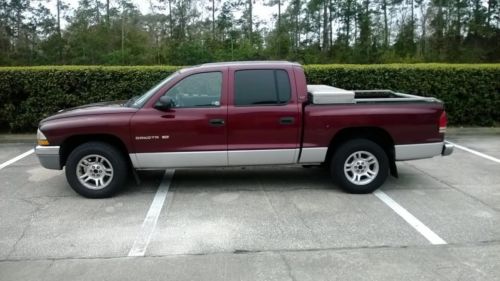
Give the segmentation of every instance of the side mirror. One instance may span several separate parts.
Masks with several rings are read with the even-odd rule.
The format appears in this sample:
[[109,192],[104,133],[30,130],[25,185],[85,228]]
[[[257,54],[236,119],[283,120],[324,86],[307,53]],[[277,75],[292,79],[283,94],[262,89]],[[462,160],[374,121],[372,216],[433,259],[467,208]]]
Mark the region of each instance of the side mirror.
[[154,107],[155,108],[162,111],[167,111],[171,108],[173,104],[172,99],[168,96],[162,96],[156,103]]

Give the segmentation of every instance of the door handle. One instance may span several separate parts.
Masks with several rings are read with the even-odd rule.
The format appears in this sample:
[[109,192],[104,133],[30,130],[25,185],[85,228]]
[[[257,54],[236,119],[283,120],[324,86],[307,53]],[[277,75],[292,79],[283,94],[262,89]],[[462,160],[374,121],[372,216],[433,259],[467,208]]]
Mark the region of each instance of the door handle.
[[225,123],[224,119],[212,119],[208,121],[211,126],[218,127],[223,126]]
[[294,123],[295,119],[294,117],[282,117],[281,119],[280,117],[279,123],[283,125],[287,125],[292,124]]

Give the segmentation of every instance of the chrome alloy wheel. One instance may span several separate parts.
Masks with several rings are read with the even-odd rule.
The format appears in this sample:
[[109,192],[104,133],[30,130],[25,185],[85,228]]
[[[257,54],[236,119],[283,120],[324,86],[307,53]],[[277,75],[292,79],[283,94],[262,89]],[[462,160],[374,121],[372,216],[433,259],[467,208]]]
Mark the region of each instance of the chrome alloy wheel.
[[364,185],[368,184],[374,180],[377,176],[379,171],[379,163],[376,157],[372,153],[365,151],[356,151],[350,155],[347,159],[344,164],[344,172],[347,179],[352,183],[356,185]]
[[78,163],[76,169],[77,178],[81,184],[87,188],[94,190],[102,189],[109,185],[113,178],[114,172],[113,167],[108,159],[100,155],[93,154],[84,156]]

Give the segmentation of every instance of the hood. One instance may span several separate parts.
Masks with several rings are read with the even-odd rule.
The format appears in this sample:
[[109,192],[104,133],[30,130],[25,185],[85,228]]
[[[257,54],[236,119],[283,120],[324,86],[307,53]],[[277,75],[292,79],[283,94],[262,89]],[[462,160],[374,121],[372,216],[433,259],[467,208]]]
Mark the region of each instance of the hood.
[[76,110],[89,108],[96,107],[122,107],[126,101],[107,101],[105,102],[93,103],[79,106],[70,108],[62,109],[57,112],[57,114]]
[[72,117],[78,116],[99,115],[106,114],[121,113],[134,112],[138,109],[124,106],[126,102],[124,99],[119,101],[113,101],[94,103],[71,108],[61,110],[57,112],[57,113],[42,120],[41,123],[52,120],[56,119]]

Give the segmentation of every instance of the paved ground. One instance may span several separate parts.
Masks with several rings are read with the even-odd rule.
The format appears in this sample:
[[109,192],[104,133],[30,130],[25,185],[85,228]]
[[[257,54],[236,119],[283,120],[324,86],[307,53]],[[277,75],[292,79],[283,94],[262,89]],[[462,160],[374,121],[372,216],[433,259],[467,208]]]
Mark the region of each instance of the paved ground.
[[[63,171],[52,171],[41,168],[34,155],[30,155],[0,170],[0,280],[354,280],[500,280],[500,164],[463,150],[456,149],[453,156],[399,163],[400,179],[391,179],[382,187],[382,193],[413,215],[428,231],[408,222],[376,195],[352,195],[344,193],[331,184],[327,173],[319,169],[288,167],[176,170],[155,227],[149,232],[144,222],[156,193],[162,182],[163,172],[141,172],[143,182],[139,187],[132,182],[122,192],[112,199],[92,200],[79,197],[67,185]],[[453,129],[448,138],[453,142],[500,159],[500,131],[495,129]],[[32,148],[30,143],[0,143],[0,164]],[[129,257],[130,250],[140,244],[136,241],[146,241],[144,257]],[[442,246],[426,236],[430,233],[443,240]]]

